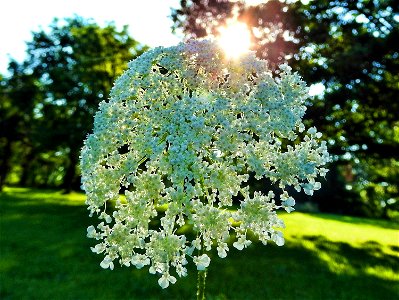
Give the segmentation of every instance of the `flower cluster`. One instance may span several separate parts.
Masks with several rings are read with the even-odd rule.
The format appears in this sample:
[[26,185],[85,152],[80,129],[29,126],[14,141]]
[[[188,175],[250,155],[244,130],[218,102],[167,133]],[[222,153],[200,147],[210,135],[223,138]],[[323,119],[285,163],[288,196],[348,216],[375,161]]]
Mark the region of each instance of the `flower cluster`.
[[[172,47],[152,49],[130,63],[127,71],[116,80],[109,102],[102,102],[95,117],[93,133],[86,138],[81,154],[82,186],[87,195],[87,203],[90,215],[97,214],[102,223],[87,228],[87,236],[100,241],[91,251],[105,255],[100,267],[114,269],[114,261],[126,266],[133,265],[138,268],[149,266],[149,273],[159,274],[159,284],[163,289],[176,282],[176,276],[187,276],[187,260],[192,260],[200,271],[208,267],[211,258],[205,253],[215,247],[220,257],[226,257],[229,250],[228,239],[234,237],[233,247],[242,250],[249,245],[248,233],[252,232],[265,245],[269,240],[283,246],[284,238],[280,229],[285,225],[275,212],[281,207],[291,213],[295,202],[286,189],[291,186],[310,195],[321,186],[317,179],[328,171],[323,167],[329,159],[325,142],[319,142],[321,135],[314,127],[305,131],[302,119],[306,109],[304,102],[308,96],[308,89],[297,73],[293,73],[288,65],[281,65],[277,76],[273,77],[265,61],[257,59],[252,51],[234,60],[229,60],[215,42],[207,40],[195,40]],[[248,187],[249,174],[254,174],[256,179],[268,178],[282,190],[279,194],[254,192]],[[181,227],[190,228],[197,234],[192,241],[182,233]],[[113,212],[106,208],[106,203],[114,203]],[[239,206],[233,206],[233,199],[240,202]]]

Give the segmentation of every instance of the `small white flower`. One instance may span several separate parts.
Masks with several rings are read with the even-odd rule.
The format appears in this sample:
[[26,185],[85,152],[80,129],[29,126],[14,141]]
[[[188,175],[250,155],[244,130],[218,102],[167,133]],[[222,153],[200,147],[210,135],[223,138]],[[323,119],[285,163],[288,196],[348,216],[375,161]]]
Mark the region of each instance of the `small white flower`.
[[187,276],[187,269],[181,265],[177,265],[176,267],[176,271],[177,273],[180,277],[184,277]]
[[217,248],[218,254],[219,257],[224,258],[227,256],[227,252],[229,249],[226,243],[220,243]]
[[111,258],[108,256],[106,256],[100,264],[101,267],[105,269],[109,268],[109,269],[113,270],[114,269],[114,265]]
[[163,289],[167,288],[169,286],[169,282],[168,278],[164,275],[160,278],[159,277],[158,283]]
[[136,266],[137,269],[140,269],[146,265],[149,265],[150,263],[150,259],[144,255],[137,254],[133,256],[131,260],[131,263]]
[[195,247],[193,246],[189,247],[187,247],[186,250],[187,255],[191,256],[193,253],[195,249]]
[[87,237],[90,238],[94,238],[96,235],[96,231],[94,226],[92,225],[88,227],[87,230]]
[[319,190],[321,187],[321,183],[319,182],[315,182],[313,185],[313,190]]
[[91,247],[92,252],[99,254],[103,252],[106,248],[106,245],[102,243],[99,244],[98,243],[95,247]]
[[111,215],[110,217],[108,214],[105,218],[105,220],[107,223],[111,223],[112,221]]
[[199,250],[201,250],[201,240],[198,238],[196,238],[192,243],[195,248]]
[[295,211],[295,208],[288,206],[284,207],[284,208],[288,213],[292,213],[290,212]]
[[282,205],[287,212],[289,213],[295,210],[293,207],[295,205],[295,201],[294,198],[290,197],[288,197],[288,198],[283,201],[282,200]]
[[295,201],[294,198],[290,197],[289,198],[284,201],[283,200],[283,205],[286,206],[293,206],[295,205]]
[[314,186],[312,184],[308,183],[309,184],[304,184],[303,187],[304,192],[308,195],[312,196],[314,192]]
[[317,133],[317,129],[315,127],[311,127],[306,131],[310,134],[313,135]]
[[167,273],[166,273],[161,276],[162,277],[158,280],[158,284],[164,289],[168,287],[170,282],[171,283],[174,284],[176,282],[176,278]]
[[208,255],[204,254],[202,254],[202,255],[198,257],[194,257],[194,259],[193,260],[197,267],[197,270],[205,270],[209,265],[211,260],[210,259]]
[[283,233],[279,231],[275,231],[275,233],[274,231],[271,237],[271,240],[275,242],[277,246],[283,246],[285,242],[285,240],[283,236]]
[[245,246],[245,244],[241,242],[237,241],[233,243],[233,245],[236,249],[241,250],[243,250]]
[[320,167],[319,172],[320,176],[324,176],[323,177],[327,174],[328,170],[329,169],[321,168]]
[[107,222],[105,223],[111,223],[112,221],[112,217],[106,213],[104,212],[102,212],[99,217],[99,219],[103,219]]
[[237,241],[233,243],[233,245],[236,249],[241,250],[242,250],[247,247],[252,243],[250,240],[247,240],[246,241],[245,236],[241,236]]
[[218,149],[214,149],[213,152],[215,157],[218,158],[222,157],[222,152]]

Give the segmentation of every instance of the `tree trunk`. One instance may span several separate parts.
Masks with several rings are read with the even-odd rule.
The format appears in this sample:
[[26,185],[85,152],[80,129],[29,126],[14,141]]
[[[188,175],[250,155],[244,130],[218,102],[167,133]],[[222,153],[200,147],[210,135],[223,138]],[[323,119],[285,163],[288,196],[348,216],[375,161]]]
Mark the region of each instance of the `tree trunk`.
[[21,165],[22,170],[22,174],[20,179],[19,181],[19,185],[24,186],[29,186],[35,183],[33,182],[32,181],[32,169],[31,167],[35,157],[35,152],[31,147],[27,152]]
[[8,173],[10,169],[10,159],[12,154],[11,147],[11,140],[10,142],[7,138],[6,141],[4,148],[4,153],[3,157],[0,161],[0,191],[2,191],[5,184],[5,180]]
[[79,151],[80,150],[71,148],[71,150],[68,157],[69,159],[69,164],[66,171],[63,182],[63,187],[65,195],[66,194],[71,192],[73,188],[74,184],[76,180],[76,168],[78,161],[79,155]]

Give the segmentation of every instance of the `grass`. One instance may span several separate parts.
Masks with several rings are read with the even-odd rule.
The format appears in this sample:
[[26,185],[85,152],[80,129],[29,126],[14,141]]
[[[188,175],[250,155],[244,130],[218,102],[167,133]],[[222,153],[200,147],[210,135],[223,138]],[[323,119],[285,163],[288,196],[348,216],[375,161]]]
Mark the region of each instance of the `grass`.
[[[267,246],[256,244],[240,252],[232,248],[227,258],[221,259],[213,252],[207,281],[206,292],[207,299],[395,299],[399,298],[399,225],[392,222],[324,214],[305,214],[296,212],[282,215],[287,225],[285,233],[287,239],[286,246],[278,247],[271,244]],[[114,271],[99,268],[101,257],[92,253],[89,249],[95,242],[85,237],[87,227],[93,220],[87,217],[83,194],[63,195],[59,192],[16,188],[7,188],[0,195],[0,299],[194,299],[196,288],[196,271],[191,267],[188,277],[182,279],[164,291],[157,285],[157,277],[144,270],[117,266]]]

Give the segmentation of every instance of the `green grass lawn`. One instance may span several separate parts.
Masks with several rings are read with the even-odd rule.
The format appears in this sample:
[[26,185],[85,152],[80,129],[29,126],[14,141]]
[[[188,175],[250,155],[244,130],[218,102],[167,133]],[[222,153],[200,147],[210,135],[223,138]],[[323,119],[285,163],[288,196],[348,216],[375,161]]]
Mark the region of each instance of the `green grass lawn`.
[[[232,248],[227,258],[221,260],[215,253],[211,254],[212,261],[209,270],[206,291],[207,299],[382,299],[399,299],[399,225],[392,222],[324,214],[306,214],[296,212],[282,216],[287,226],[285,233],[287,241],[285,246],[254,244],[241,252]],[[194,299],[196,288],[196,272],[192,266],[189,270],[189,276],[180,280],[174,285],[163,291],[157,284],[158,276],[150,275],[146,269],[139,270],[117,266],[113,271],[101,269],[99,265],[102,258],[90,251],[89,247],[94,245],[94,241],[86,238],[86,227],[96,220],[89,219],[84,203],[84,194],[63,195],[59,192],[16,188],[7,188],[0,195],[0,299],[183,299]]]

